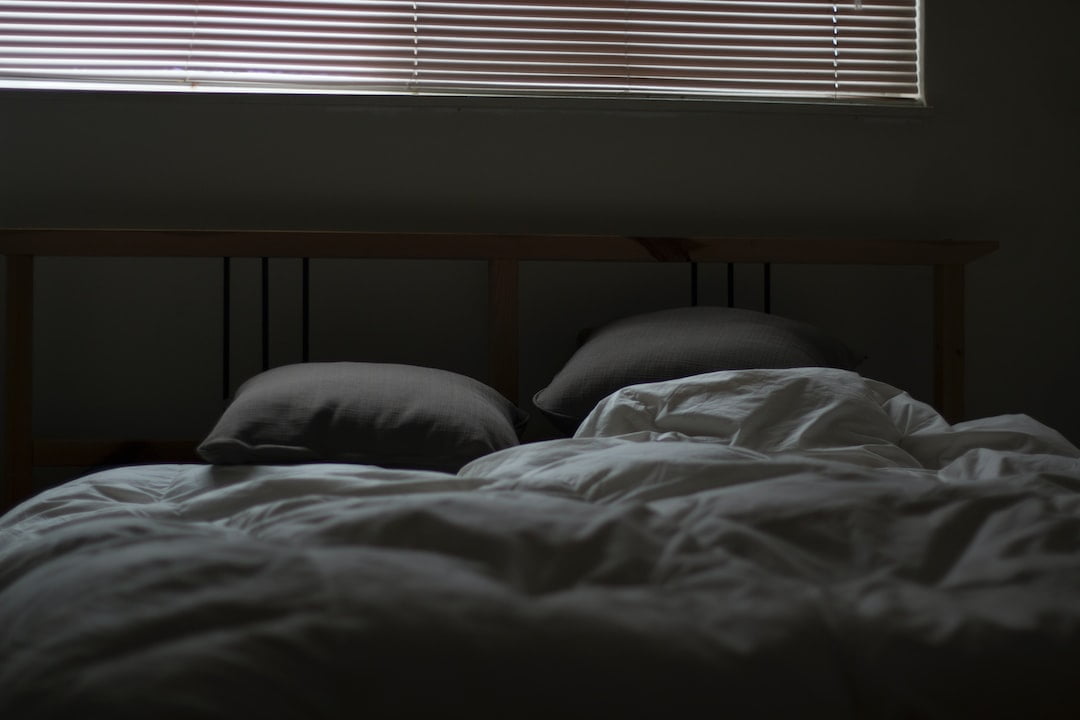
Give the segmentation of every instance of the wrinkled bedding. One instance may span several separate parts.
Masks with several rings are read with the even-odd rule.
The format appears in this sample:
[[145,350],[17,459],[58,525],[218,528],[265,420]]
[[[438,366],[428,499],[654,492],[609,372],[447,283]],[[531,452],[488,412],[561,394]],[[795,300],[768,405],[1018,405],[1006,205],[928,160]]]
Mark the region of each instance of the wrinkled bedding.
[[463,710],[481,717],[689,716],[704,713],[742,717],[1080,717],[1080,451],[1051,429],[1019,414],[950,425],[928,407],[896,389],[838,369],[725,372],[627,388],[601,402],[572,439],[527,444],[479,458],[454,475],[350,465],[240,466],[158,465],[107,470],[46,491],[0,518],[0,718],[308,718],[424,716]]

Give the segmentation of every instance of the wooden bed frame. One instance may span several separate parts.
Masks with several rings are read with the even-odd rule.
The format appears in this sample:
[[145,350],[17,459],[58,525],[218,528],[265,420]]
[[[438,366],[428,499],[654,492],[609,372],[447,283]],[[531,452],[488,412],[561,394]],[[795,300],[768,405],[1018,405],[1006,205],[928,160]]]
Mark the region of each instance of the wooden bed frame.
[[93,466],[120,455],[128,462],[194,461],[191,441],[116,441],[88,442],[34,438],[32,423],[33,319],[34,261],[36,257],[366,258],[486,260],[488,264],[490,346],[488,383],[515,401],[518,378],[518,263],[532,260],[897,265],[930,266],[934,273],[934,404],[949,420],[964,416],[964,281],[966,264],[997,249],[996,242],[911,241],[838,239],[694,238],[641,238],[614,236],[435,233],[378,233],[323,231],[68,229],[0,229],[0,254],[6,255],[7,304],[5,436],[6,457],[0,506],[4,510],[32,494],[32,473],[35,466]]

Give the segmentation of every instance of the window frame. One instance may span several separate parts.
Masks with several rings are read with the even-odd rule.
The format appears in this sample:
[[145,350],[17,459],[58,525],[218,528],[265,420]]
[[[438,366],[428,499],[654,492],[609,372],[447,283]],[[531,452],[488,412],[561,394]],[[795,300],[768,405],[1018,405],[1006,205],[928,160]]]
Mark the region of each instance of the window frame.
[[354,108],[375,107],[443,107],[489,109],[564,110],[639,112],[661,111],[700,112],[832,112],[899,115],[918,114],[928,109],[925,42],[925,0],[915,0],[915,32],[917,97],[892,98],[805,96],[796,95],[680,94],[608,94],[594,95],[556,92],[539,94],[465,92],[439,93],[379,92],[363,90],[313,88],[208,86],[198,87],[164,84],[50,81],[34,80],[22,81],[0,78],[0,94],[5,95],[12,92],[118,94],[176,94],[190,97],[227,98],[226,102],[249,101],[271,98],[274,103],[290,97],[289,104],[308,104],[307,98],[315,98],[317,104],[328,107]]

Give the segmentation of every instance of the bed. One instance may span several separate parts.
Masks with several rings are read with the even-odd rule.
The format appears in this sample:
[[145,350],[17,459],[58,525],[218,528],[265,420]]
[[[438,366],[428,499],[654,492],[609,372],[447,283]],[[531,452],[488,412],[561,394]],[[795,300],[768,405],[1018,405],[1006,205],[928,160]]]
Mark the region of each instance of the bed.
[[525,414],[504,395],[478,380],[431,368],[358,362],[306,363],[269,369],[245,383],[197,449],[204,463],[125,466],[81,477],[27,499],[0,519],[0,716],[13,718],[586,717],[825,717],[834,718],[1077,717],[1080,705],[1074,682],[1080,662],[1080,450],[1052,429],[1022,414],[949,423],[938,411],[895,387],[863,376],[843,343],[803,323],[733,308],[670,309],[622,319],[593,332],[533,401],[568,437],[521,444]]

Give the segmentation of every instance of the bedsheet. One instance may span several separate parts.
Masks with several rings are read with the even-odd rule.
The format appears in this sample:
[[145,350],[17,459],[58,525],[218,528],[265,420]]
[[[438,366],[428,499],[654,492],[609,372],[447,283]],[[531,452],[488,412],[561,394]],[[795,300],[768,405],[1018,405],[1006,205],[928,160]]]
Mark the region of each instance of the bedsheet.
[[480,717],[625,716],[728,714],[738,717],[1076,717],[1080,708],[1074,680],[1080,663],[1080,452],[1058,433],[1022,415],[951,424],[903,392],[842,370],[730,371],[628,388],[602,401],[574,438],[513,447],[476,460],[455,475],[351,465],[239,466],[160,465],[106,470],[46,491],[0,518],[0,718],[331,718],[356,715],[418,717],[463,710]]

